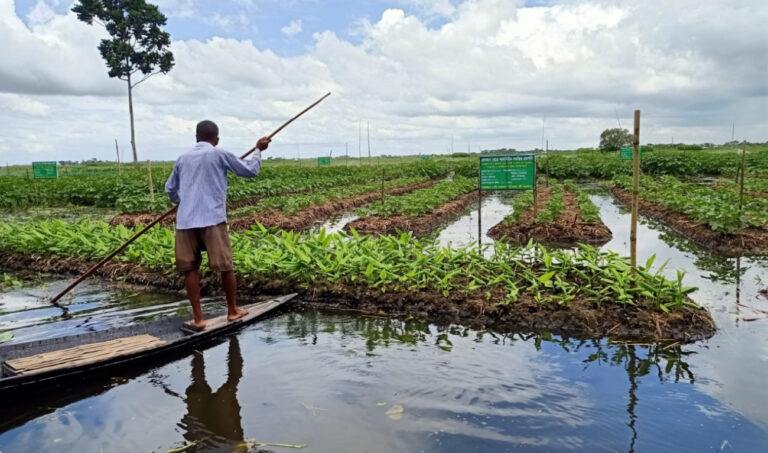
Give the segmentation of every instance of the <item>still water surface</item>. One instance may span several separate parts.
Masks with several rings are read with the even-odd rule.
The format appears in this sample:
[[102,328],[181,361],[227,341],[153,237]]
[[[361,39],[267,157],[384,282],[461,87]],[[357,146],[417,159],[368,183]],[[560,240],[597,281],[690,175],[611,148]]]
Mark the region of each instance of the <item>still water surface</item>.
[[[208,348],[169,363],[161,363],[112,378],[56,390],[21,407],[0,407],[0,452],[34,451],[109,452],[160,452],[194,443],[189,451],[246,451],[254,442],[303,444],[308,452],[499,452],[512,451],[703,452],[707,451],[762,452],[768,450],[768,392],[765,388],[768,364],[768,300],[758,292],[768,286],[768,265],[765,259],[723,259],[697,249],[654,223],[639,228],[641,260],[657,253],[657,263],[669,260],[669,267],[687,271],[686,284],[700,287],[693,298],[711,311],[720,331],[711,340],[683,346],[613,344],[607,339],[585,341],[546,335],[475,330],[453,325],[439,326],[415,320],[397,320],[297,307],[252,326]],[[17,290],[0,294],[0,330],[15,329],[14,341],[109,327],[117,323],[139,322],[186,308],[175,295],[143,294],[92,286],[77,293],[73,320],[51,324],[56,316],[37,297],[39,288]],[[592,196],[615,239],[604,247],[626,255],[629,218],[607,195]],[[450,227],[440,235],[458,245]],[[261,446],[266,451],[294,451],[281,446]],[[457,228],[466,228],[472,219],[461,218]],[[508,201],[489,198],[488,208]]]

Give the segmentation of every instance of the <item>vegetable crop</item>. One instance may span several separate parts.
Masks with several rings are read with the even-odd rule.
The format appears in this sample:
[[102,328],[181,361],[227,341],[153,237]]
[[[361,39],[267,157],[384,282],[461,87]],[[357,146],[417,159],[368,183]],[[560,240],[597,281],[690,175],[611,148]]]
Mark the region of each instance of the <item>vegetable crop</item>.
[[600,220],[599,209],[594,204],[586,193],[580,190],[576,184],[571,180],[566,180],[564,183],[565,188],[570,192],[576,195],[577,197],[579,209],[581,213],[582,219],[586,222],[599,222]]
[[399,196],[385,197],[384,201],[375,201],[366,207],[358,209],[356,213],[360,215],[372,215],[387,216],[398,215],[417,216],[426,214],[452,200],[477,188],[477,179],[460,176],[456,176],[451,180],[442,181],[431,187]]
[[[664,266],[652,272],[653,257],[633,275],[627,259],[611,252],[601,252],[589,246],[581,246],[575,251],[551,250],[539,245],[515,247],[496,242],[494,253],[487,258],[475,248],[452,249],[440,246],[435,240],[420,241],[407,234],[396,236],[359,236],[355,234],[334,233],[298,234],[290,232],[274,232],[257,225],[253,229],[231,236],[236,271],[244,279],[282,279],[304,287],[327,284],[361,286],[383,291],[435,291],[447,296],[453,293],[479,293],[490,299],[494,293],[498,304],[507,306],[526,294],[540,304],[554,303],[567,306],[578,297],[597,306],[604,304],[636,305],[643,301],[662,311],[696,305],[684,296],[696,290],[682,285],[684,273],[678,271],[676,280],[668,280],[661,275]],[[83,221],[69,224],[56,219],[23,223],[0,223],[0,250],[97,260],[104,257],[134,232],[121,226],[114,228],[103,222]],[[174,272],[173,259],[174,231],[156,226],[133,244],[116,259],[168,273]]]
[[[310,194],[292,194],[265,198],[257,201],[256,204],[237,209],[230,212],[230,217],[234,218],[271,210],[279,210],[288,215],[292,215],[309,206],[318,205],[328,202],[353,197],[357,195],[380,191],[382,187],[382,182],[372,182],[370,183],[327,188]],[[430,178],[424,176],[413,176],[384,181],[383,188],[388,189],[398,187],[403,187],[426,181]]]
[[[745,196],[741,214],[739,211],[739,194],[729,189],[715,189],[702,185],[682,182],[671,176],[665,176],[658,178],[643,176],[640,181],[640,196],[645,199],[659,203],[669,210],[686,213],[696,220],[706,224],[712,229],[718,231],[729,232],[748,227],[761,227],[768,224],[768,199]],[[632,183],[631,178],[621,176],[614,179],[618,185],[626,190],[630,190]]]

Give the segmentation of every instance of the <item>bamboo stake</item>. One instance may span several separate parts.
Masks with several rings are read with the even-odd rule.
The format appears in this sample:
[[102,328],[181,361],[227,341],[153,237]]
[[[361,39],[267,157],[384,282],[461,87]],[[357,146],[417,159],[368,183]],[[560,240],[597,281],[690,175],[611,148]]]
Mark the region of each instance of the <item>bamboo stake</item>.
[[630,242],[630,258],[632,273],[635,274],[637,262],[637,221],[639,205],[639,174],[640,170],[639,147],[640,115],[640,110],[635,110],[634,117],[633,156],[633,180],[632,203]]
[[148,181],[150,197],[151,202],[155,202],[154,188],[152,176],[151,165],[151,161],[147,159],[147,165]]
[[739,203],[739,218],[741,221],[741,215],[743,204],[744,193],[745,173],[745,161],[746,141],[742,145],[742,156],[740,167],[740,180]]
[[[51,299],[50,303],[55,306],[62,309],[65,313],[69,310],[57,302],[76,286],[117,255],[150,229],[178,210],[178,206],[175,206],[146,226],[113,252],[99,262],[95,264],[60,293]],[[294,121],[328,97],[331,93],[330,92],[289,120],[269,135],[267,138],[270,139]],[[240,158],[244,159],[256,150],[258,146],[254,146]]]

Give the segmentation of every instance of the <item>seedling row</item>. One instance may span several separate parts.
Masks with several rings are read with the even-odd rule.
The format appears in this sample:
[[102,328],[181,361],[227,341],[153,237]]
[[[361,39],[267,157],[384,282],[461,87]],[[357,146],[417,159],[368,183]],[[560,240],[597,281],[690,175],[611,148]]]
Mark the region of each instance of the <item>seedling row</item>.
[[550,180],[548,185],[538,185],[536,192],[536,205],[534,210],[534,191],[527,191],[513,202],[513,212],[490,230],[488,234],[492,238],[506,241],[515,244],[524,244],[532,240],[538,242],[555,246],[572,247],[580,243],[599,245],[608,242],[612,236],[610,231],[600,219],[599,211],[586,194],[582,192],[574,182],[569,180],[561,184],[554,180]]

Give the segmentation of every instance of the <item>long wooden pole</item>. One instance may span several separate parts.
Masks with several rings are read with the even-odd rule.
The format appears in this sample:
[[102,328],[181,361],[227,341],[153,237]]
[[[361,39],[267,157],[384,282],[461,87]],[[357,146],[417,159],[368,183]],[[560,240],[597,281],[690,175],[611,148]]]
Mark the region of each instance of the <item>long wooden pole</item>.
[[[76,286],[117,255],[150,229],[177,211],[178,206],[175,206],[146,226],[113,252],[99,262],[95,264],[60,293],[51,299],[50,303],[60,308],[66,312],[67,308],[59,304],[59,300]],[[330,92],[289,120],[269,135],[266,137],[270,139],[273,137],[287,126],[332,94]],[[244,159],[256,150],[258,146],[254,146],[240,158]]]
[[640,110],[635,110],[634,115],[633,157],[633,180],[632,203],[630,242],[630,257],[632,273],[636,273],[637,257],[637,222],[639,206],[639,181],[640,163],[639,150]]

